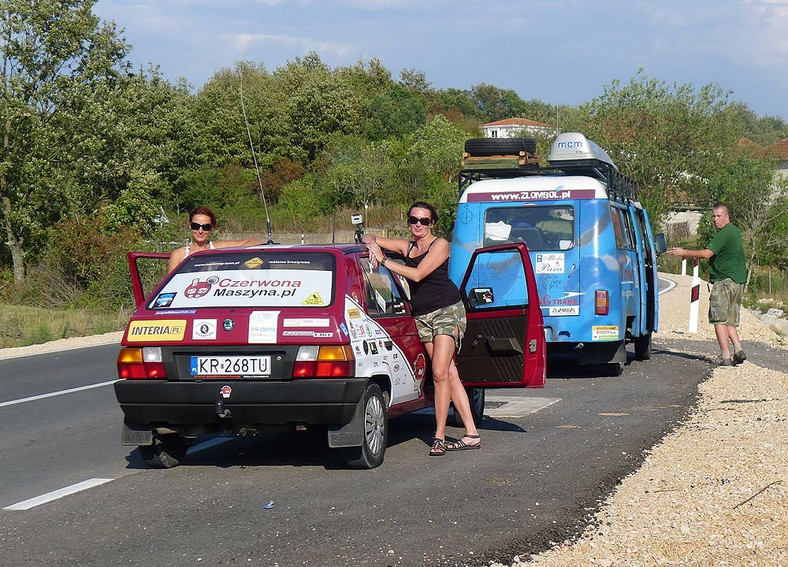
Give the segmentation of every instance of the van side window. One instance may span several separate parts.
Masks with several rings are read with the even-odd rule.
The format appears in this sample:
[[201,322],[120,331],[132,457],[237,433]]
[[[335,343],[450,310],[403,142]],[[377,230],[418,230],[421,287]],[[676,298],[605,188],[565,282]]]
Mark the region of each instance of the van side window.
[[377,269],[372,268],[369,258],[365,257],[360,259],[360,264],[364,273],[364,282],[367,310],[368,314],[373,317],[389,315],[399,315],[406,314],[405,301],[403,295],[392,277],[392,273],[382,266],[378,266]]
[[626,245],[623,226],[619,209],[611,205],[611,215],[612,221],[615,237],[616,247],[619,249],[624,249]]
[[574,227],[575,215],[573,206],[565,206],[507,207],[490,207],[485,211],[484,238],[484,246],[508,243],[525,242],[530,251],[552,251],[567,250],[574,245]]
[[630,216],[627,211],[620,210],[623,222],[624,232],[627,248],[634,250],[636,247],[636,241],[633,224]]

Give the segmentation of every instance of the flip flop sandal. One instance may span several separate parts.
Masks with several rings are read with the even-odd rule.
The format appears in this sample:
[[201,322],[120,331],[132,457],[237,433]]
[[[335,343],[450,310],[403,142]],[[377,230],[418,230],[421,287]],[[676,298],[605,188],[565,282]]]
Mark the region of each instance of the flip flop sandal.
[[[447,443],[445,447],[445,451],[457,451],[479,449],[481,446],[481,439],[479,435],[472,435],[466,434],[461,439]],[[479,442],[471,445],[464,442],[465,441],[462,440],[466,438],[471,439],[479,439]]]
[[446,446],[444,440],[445,439],[434,438],[432,444],[429,454],[431,456],[441,456],[445,455],[446,450]]

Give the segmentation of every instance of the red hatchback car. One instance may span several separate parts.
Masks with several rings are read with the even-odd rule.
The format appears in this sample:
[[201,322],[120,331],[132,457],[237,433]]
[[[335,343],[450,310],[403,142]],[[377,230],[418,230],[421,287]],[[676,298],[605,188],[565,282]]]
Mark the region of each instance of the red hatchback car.
[[[432,406],[433,394],[430,366],[410,311],[407,282],[381,266],[373,269],[366,248],[359,245],[267,245],[193,253],[145,299],[139,262],[141,258],[165,258],[167,254],[128,253],[137,308],[125,331],[117,363],[120,380],[115,383],[116,396],[125,417],[122,444],[138,447],[149,466],[163,468],[179,465],[189,446],[205,435],[253,433],[269,425],[327,428],[329,447],[340,449],[348,466],[368,469],[382,464],[387,444],[388,418]],[[534,275],[525,245],[512,244],[475,251],[461,288],[468,315],[468,328],[456,363],[470,395],[475,419],[481,421],[484,410],[484,387],[542,387],[545,382],[545,338]],[[495,275],[503,270],[511,276],[513,265],[521,276],[516,290]]]

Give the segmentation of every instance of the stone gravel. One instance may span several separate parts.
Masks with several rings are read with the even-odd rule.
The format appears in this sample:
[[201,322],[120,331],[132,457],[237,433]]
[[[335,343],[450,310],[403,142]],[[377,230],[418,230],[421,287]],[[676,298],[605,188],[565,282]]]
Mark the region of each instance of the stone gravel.
[[[788,375],[785,371],[788,354],[784,339],[750,313],[743,311],[740,333],[749,360],[737,367],[716,367],[711,378],[700,385],[698,403],[684,424],[651,449],[640,469],[624,479],[576,539],[556,543],[551,550],[528,558],[514,557],[511,566],[580,566],[625,567],[674,566],[788,566]],[[719,354],[712,326],[707,323],[708,288],[702,281],[697,333],[688,333],[691,277],[663,274],[678,285],[660,297],[660,330],[654,342],[674,349],[683,347],[714,360]],[[493,563],[491,567],[503,567],[502,563]]]

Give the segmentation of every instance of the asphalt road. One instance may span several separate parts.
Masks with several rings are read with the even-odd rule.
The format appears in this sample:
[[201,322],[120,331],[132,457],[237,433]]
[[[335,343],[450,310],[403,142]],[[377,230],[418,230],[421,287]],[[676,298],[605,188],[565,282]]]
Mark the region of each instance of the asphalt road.
[[651,362],[631,362],[620,377],[603,377],[552,364],[544,390],[489,390],[486,417],[481,428],[484,448],[435,458],[427,455],[434,417],[426,412],[393,419],[385,464],[371,471],[346,470],[319,433],[282,431],[205,446],[189,454],[183,467],[165,471],[144,469],[137,452],[120,446],[121,415],[110,384],[115,375],[115,345],[0,361],[0,566],[224,565],[487,565],[489,560],[510,561],[513,555],[537,551],[573,533],[622,477],[639,467],[645,451],[679,422],[695,399],[697,384],[711,373],[708,361],[657,341]]

